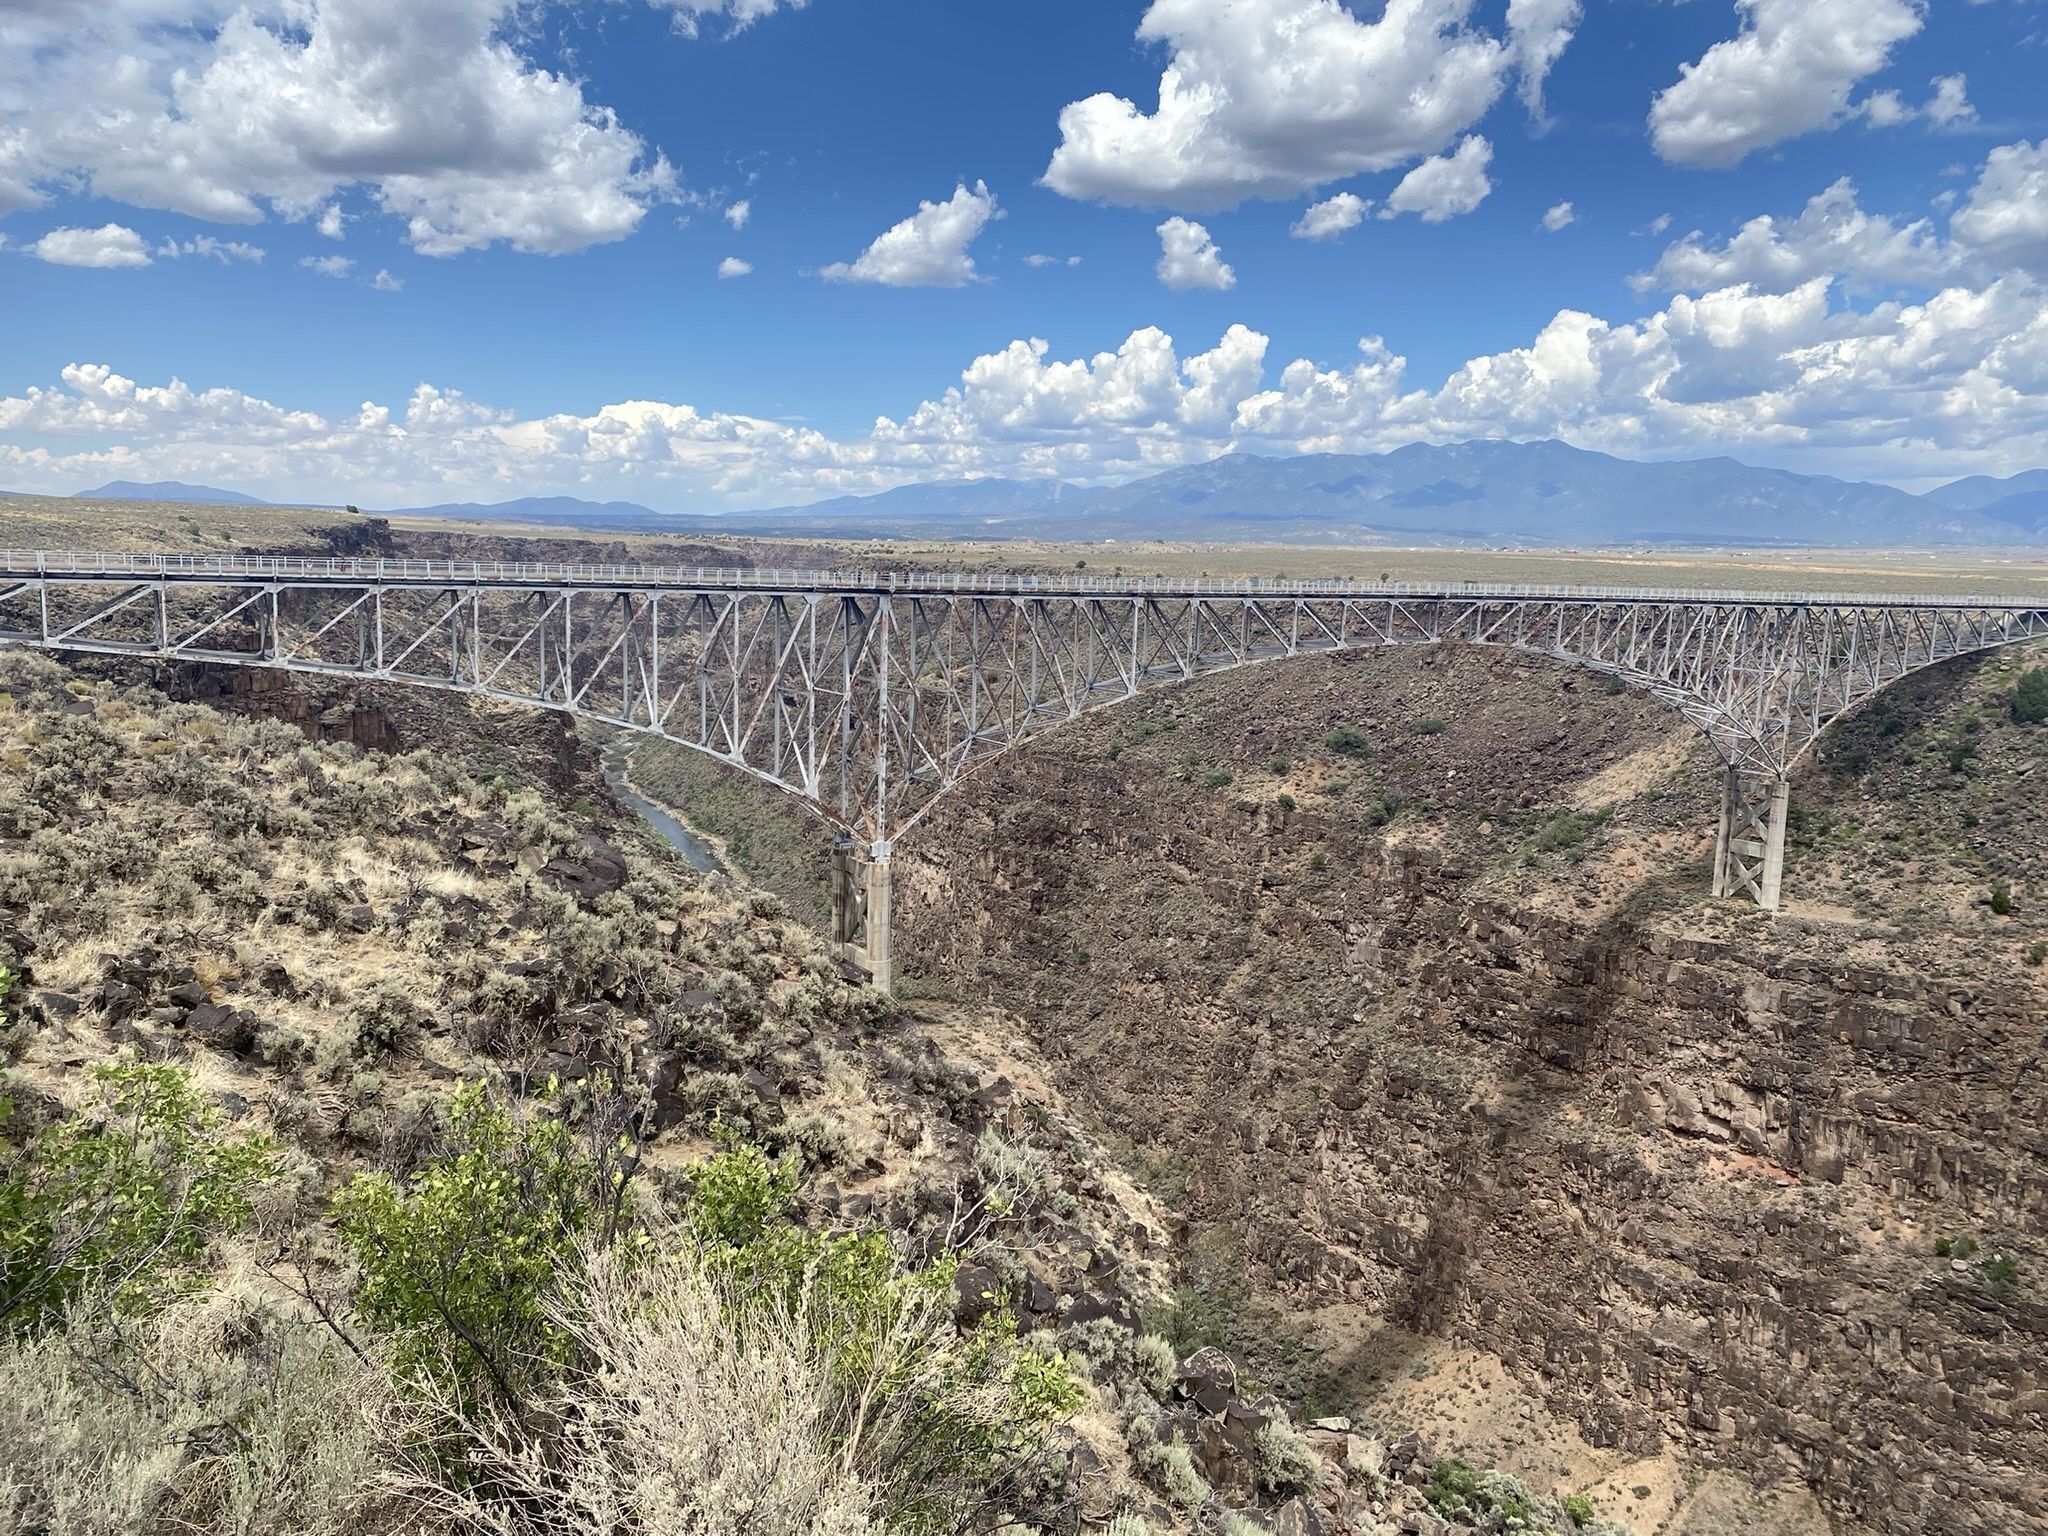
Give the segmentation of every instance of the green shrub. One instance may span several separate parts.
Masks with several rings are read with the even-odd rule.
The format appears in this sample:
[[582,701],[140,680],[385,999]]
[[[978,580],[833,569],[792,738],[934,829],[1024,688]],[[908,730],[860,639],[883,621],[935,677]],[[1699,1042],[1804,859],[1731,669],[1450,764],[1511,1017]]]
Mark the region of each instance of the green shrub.
[[1309,1492],[1320,1480],[1322,1466],[1304,1437],[1287,1419],[1276,1417],[1259,1426],[1254,1439],[1256,1472],[1261,1489],[1283,1498]]
[[2001,885],[1993,888],[1990,898],[1990,905],[1993,912],[1998,915],[2008,915],[2014,910],[2014,903],[2008,887]]
[[1591,1497],[1583,1493],[1577,1493],[1564,1496],[1562,1502],[1563,1511],[1579,1526],[1590,1526],[1597,1518],[1597,1509]]
[[1352,724],[1338,724],[1326,734],[1323,743],[1327,750],[1339,755],[1362,759],[1371,756],[1370,740],[1362,729]]
[[2026,949],[2024,960],[2029,967],[2038,967],[2048,961],[2048,941],[2036,941]]
[[2010,1254],[1998,1254],[1984,1264],[1983,1269],[1984,1276],[1995,1287],[2002,1290],[2009,1289],[2016,1284],[2019,1272],[2016,1260]]
[[0,1172],[0,1330],[16,1334],[36,1331],[77,1302],[97,1298],[124,1310],[144,1310],[182,1289],[175,1275],[202,1257],[210,1240],[247,1222],[256,1186],[276,1170],[275,1148],[266,1138],[223,1136],[219,1112],[199,1098],[188,1072],[170,1066],[124,1065],[93,1070],[97,1098],[80,1115],[41,1129]]
[[1557,852],[1576,848],[1609,819],[1609,812],[1603,811],[1589,815],[1576,812],[1560,812],[1547,821],[1531,840],[1529,846],[1534,852]]
[[1447,722],[1440,716],[1424,716],[1411,721],[1410,726],[1411,732],[1416,735],[1433,735],[1443,733],[1447,728]]
[[1290,771],[1291,767],[1290,760],[1283,756],[1274,756],[1268,763],[1269,770],[1276,775],[1284,775]]
[[1208,773],[1203,780],[1205,786],[1212,789],[1225,787],[1231,784],[1234,776],[1229,770],[1217,769]]
[[2016,723],[2031,724],[2048,720],[2048,666],[2032,667],[2023,674],[2014,688],[2011,699],[2011,714]]
[[1291,812],[1296,809],[1296,801],[1294,796],[1289,793],[1283,792],[1276,797],[1275,803],[1282,812]]
[[547,1314],[547,1303],[564,1269],[574,1264],[584,1239],[621,1208],[624,1175],[600,1168],[561,1121],[535,1112],[518,1117],[479,1083],[458,1090],[448,1105],[449,1152],[414,1175],[403,1187],[384,1174],[359,1174],[335,1199],[337,1227],[363,1271],[355,1308],[366,1322],[390,1335],[401,1379],[423,1373],[465,1406],[486,1390],[508,1407],[518,1404],[535,1378],[567,1362],[568,1340]]

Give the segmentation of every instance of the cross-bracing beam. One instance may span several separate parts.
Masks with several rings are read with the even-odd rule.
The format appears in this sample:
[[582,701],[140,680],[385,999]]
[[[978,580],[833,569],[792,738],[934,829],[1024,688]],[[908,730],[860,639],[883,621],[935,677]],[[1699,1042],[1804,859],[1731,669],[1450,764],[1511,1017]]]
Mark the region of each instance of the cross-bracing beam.
[[795,794],[839,829],[834,936],[889,978],[889,860],[894,845],[951,786],[1024,739],[1083,713],[1207,673],[1324,650],[1453,643],[1506,648],[1612,674],[1665,700],[1708,735],[1728,767],[1714,873],[1714,892],[1776,906],[1782,886],[1787,771],[1831,720],[1911,672],[1960,654],[2048,635],[2048,607],[2007,600],[1507,588],[790,572],[668,572],[619,567],[508,567],[455,563],[0,554],[0,641],[65,650],[252,665],[455,691],[553,709],[678,742]]

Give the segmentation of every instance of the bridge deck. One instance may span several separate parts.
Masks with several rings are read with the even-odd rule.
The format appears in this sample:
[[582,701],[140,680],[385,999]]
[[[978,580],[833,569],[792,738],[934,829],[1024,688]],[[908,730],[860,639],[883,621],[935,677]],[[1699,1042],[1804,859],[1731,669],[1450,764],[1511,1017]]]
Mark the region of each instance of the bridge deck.
[[1403,598],[1446,601],[1499,599],[1607,603],[1685,603],[1715,606],[1946,610],[1978,608],[2031,610],[2048,608],[2048,595],[1851,593],[1818,591],[1640,587],[1623,585],[1383,582],[1336,579],[1137,577],[959,571],[679,567],[593,563],[501,562],[344,558],[166,555],[0,550],[0,573],[71,580],[145,580],[200,584],[285,582],[296,585],[488,586],[523,589],[571,586],[607,589],[780,592],[795,594],[897,595],[1212,598]]

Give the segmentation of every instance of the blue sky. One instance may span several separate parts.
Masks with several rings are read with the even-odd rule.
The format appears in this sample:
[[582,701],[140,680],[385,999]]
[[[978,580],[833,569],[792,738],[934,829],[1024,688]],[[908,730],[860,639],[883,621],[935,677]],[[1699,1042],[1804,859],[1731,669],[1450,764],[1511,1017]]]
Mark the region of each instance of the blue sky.
[[0,487],[64,492],[110,478],[190,478],[273,496],[381,505],[564,492],[706,511],[985,474],[1112,480],[1225,452],[1374,451],[1410,440],[1549,436],[1642,458],[1709,454],[1915,485],[2048,463],[2048,6],[2033,0],[1390,0],[1040,0],[595,0],[575,6],[441,0],[0,0]]

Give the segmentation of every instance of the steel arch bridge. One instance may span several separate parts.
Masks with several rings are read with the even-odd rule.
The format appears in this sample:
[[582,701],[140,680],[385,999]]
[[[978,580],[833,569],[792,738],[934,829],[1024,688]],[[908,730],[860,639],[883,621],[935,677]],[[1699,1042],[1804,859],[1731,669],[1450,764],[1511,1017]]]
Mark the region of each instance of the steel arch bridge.
[[1160,686],[1269,659],[1373,646],[1457,643],[1503,647],[1618,676],[1664,699],[1709,736],[1726,765],[1713,891],[1778,906],[1787,812],[1786,774],[1829,721],[1909,673],[1959,655],[2048,635],[2048,604],[2006,598],[1410,584],[835,571],[668,569],[634,566],[0,552],[0,642],[70,651],[235,664],[445,689],[557,710],[686,745],[798,796],[843,834],[834,866],[835,940],[861,954],[884,985],[889,977],[888,869],[892,845],[961,777],[1041,729]]

